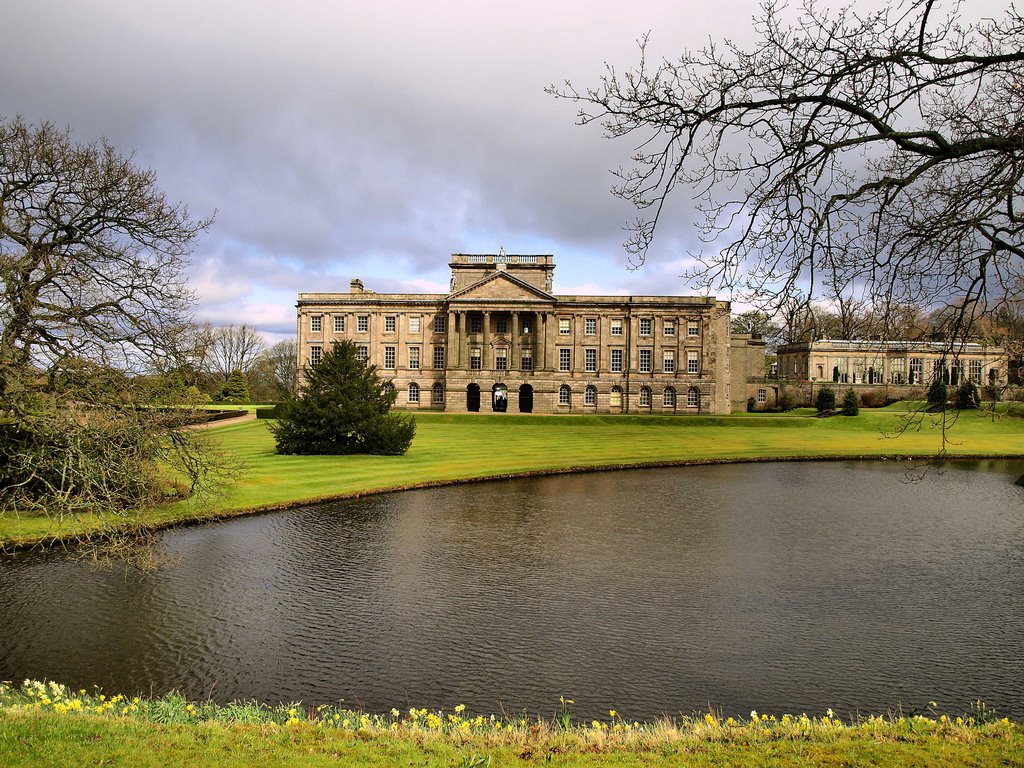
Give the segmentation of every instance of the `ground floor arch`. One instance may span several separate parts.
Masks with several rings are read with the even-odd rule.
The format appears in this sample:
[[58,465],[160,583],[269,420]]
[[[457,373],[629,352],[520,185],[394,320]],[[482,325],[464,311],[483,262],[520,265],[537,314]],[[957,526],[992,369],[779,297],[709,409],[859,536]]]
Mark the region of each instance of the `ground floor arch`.
[[472,383],[467,386],[466,393],[466,409],[470,412],[478,412],[480,409],[480,386],[474,383]]
[[506,385],[501,383],[493,384],[492,391],[492,411],[497,412],[506,412],[508,407],[508,390]]
[[529,384],[522,384],[519,388],[518,408],[520,413],[532,413],[533,409],[533,397],[534,399],[533,387]]

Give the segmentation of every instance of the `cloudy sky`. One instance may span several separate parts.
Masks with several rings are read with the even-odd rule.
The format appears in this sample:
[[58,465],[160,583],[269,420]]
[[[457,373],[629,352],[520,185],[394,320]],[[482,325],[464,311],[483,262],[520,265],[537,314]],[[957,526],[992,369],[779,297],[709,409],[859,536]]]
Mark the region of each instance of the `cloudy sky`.
[[579,86],[596,84],[606,62],[625,68],[637,62],[636,39],[650,30],[653,53],[668,56],[725,36],[747,39],[756,0],[567,1],[496,3],[441,0],[431,3],[232,0],[6,0],[0,38],[0,116],[69,125],[83,141],[103,136],[156,172],[162,189],[201,217],[216,212],[216,221],[193,253],[192,280],[199,318],[216,324],[253,323],[273,341],[294,333],[294,304],[298,291],[346,291],[351,277],[360,277],[370,290],[444,292],[448,284],[448,255],[459,252],[554,253],[556,293],[688,293],[681,278],[688,249],[698,245],[686,200],[671,212],[643,269],[630,271],[621,243],[633,209],[610,195],[611,168],[629,160],[631,141],[606,142],[597,127],[576,127],[574,105],[545,95],[544,86],[569,79]]

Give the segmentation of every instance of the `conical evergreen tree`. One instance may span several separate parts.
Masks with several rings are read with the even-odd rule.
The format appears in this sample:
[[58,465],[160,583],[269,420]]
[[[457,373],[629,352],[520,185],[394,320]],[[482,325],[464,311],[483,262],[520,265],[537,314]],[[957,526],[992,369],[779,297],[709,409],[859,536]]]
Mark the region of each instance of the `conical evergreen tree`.
[[220,401],[231,403],[248,402],[250,398],[245,377],[241,371],[236,369],[232,371],[220,394]]
[[269,426],[276,440],[278,454],[356,454],[399,455],[406,452],[415,434],[414,418],[388,412],[398,396],[394,384],[378,375],[376,366],[368,364],[357,356],[357,346],[350,340],[335,343],[323,356],[321,362],[305,371],[306,382],[298,396],[279,406],[279,419]]

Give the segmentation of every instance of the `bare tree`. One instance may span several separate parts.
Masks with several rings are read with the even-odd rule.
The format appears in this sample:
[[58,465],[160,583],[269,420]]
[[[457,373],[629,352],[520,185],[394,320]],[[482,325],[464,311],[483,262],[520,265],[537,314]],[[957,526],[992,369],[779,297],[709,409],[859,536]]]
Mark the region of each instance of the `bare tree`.
[[18,118],[0,121],[0,510],[39,511],[56,515],[81,511],[126,513],[161,499],[176,471],[197,485],[212,466],[198,436],[177,429],[185,418],[180,410],[164,411],[147,406],[162,403],[138,372],[172,368],[191,323],[192,298],[184,274],[192,244],[210,221],[193,219],[183,205],[169,202],[157,187],[154,174],[117,153],[106,141],[82,145],[48,122],[33,126]]
[[279,384],[286,396],[294,394],[296,390],[297,380],[297,362],[296,343],[293,338],[275,343],[264,355],[271,364],[275,380]]
[[243,324],[239,326],[231,325],[210,330],[210,341],[207,354],[208,363],[211,369],[217,373],[226,381],[233,371],[237,370],[245,374],[249,373],[256,364],[266,345],[263,337],[255,328]]
[[570,83],[548,91],[579,104],[581,124],[600,123],[609,138],[631,137],[636,147],[632,167],[619,171],[615,193],[641,211],[626,247],[641,264],[668,202],[676,190],[687,190],[698,203],[698,226],[706,242],[716,241],[689,278],[708,288],[727,286],[769,310],[797,293],[817,299],[856,295],[881,312],[904,303],[959,306],[948,330],[953,335],[965,333],[981,302],[1002,300],[1022,272],[1022,178],[1024,163],[1024,17],[1011,5],[996,19],[964,19],[961,2],[906,0],[892,8],[862,13],[854,5],[833,12],[813,0],[805,0],[794,24],[786,23],[787,5],[779,0],[767,0],[754,24],[760,40],[748,50],[728,41],[653,64],[645,59],[646,38],[641,41],[639,66],[622,74],[609,66],[597,87],[580,91]]

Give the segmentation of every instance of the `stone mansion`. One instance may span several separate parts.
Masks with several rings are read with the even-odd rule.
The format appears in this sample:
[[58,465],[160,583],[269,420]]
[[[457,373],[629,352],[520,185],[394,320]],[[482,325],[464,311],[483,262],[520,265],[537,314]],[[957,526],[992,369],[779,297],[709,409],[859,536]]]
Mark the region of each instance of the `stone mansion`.
[[745,336],[729,335],[730,303],[709,297],[556,295],[552,293],[553,256],[499,254],[452,254],[449,294],[380,294],[365,289],[360,279],[351,280],[349,293],[301,293],[297,305],[298,370],[317,363],[334,340],[350,339],[358,346],[359,353],[392,379],[398,391],[397,408],[455,412],[616,413],[727,413],[746,402],[749,382],[763,375],[764,345]]

